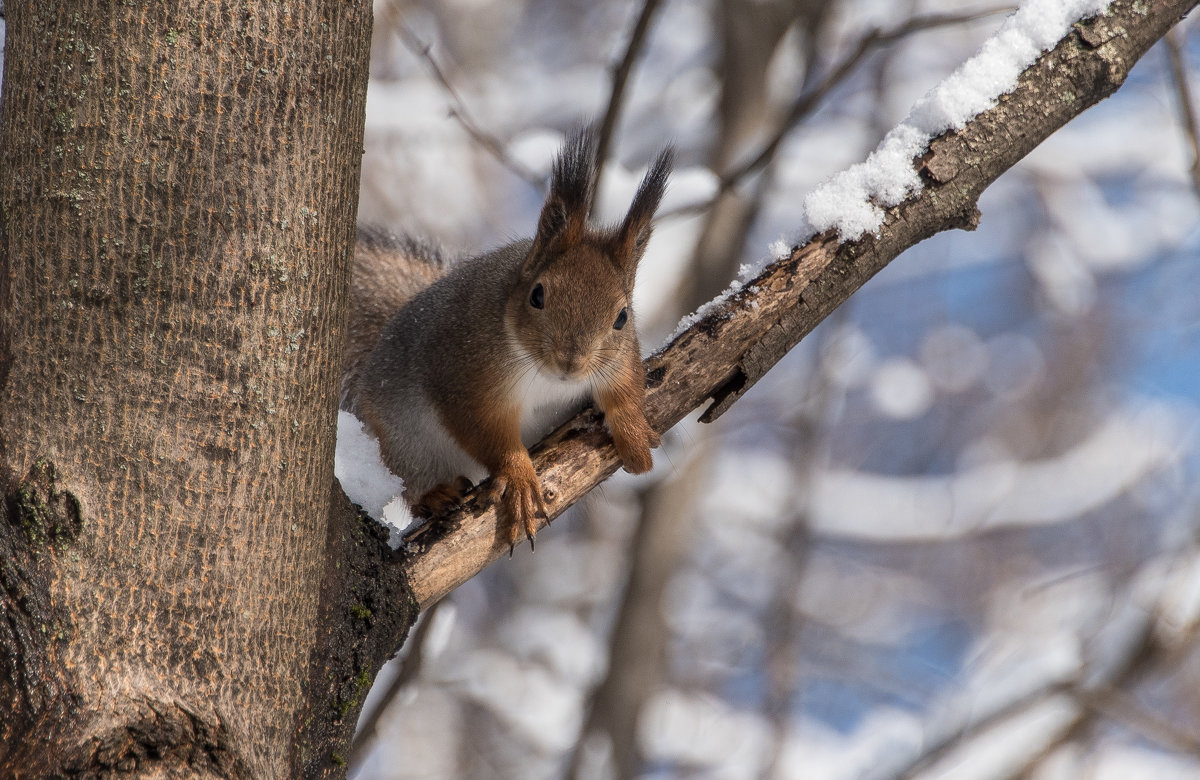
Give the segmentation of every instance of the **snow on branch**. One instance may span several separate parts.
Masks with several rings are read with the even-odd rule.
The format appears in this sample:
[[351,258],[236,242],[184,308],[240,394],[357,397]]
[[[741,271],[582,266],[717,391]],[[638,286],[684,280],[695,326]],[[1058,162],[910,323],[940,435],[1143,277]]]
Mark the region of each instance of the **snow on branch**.
[[[1078,23],[1073,20],[1104,7],[1095,0],[1032,0],[984,46],[983,51],[926,98],[863,166],[841,174],[805,200],[810,228],[822,231],[804,246],[795,247],[711,305],[647,362],[647,419],[661,433],[709,401],[702,420],[716,419],[825,317],[902,251],[938,232],[954,228],[972,229],[980,218],[975,203],[985,188],[1057,129],[1119,87],[1136,61],[1188,11],[1197,0],[1165,0],[1151,5],[1134,0],[1114,0],[1103,14]],[[408,538],[403,561],[418,602],[427,607],[509,550],[492,508],[472,499],[463,509]],[[531,450],[555,517],[616,470],[618,459],[596,411],[586,409]]]
[[1107,0],[1028,0],[986,41],[979,52],[917,102],[906,119],[890,131],[864,162],[851,166],[819,186],[804,199],[804,209],[809,228],[804,238],[832,229],[844,240],[855,240],[867,233],[877,233],[884,221],[884,209],[898,205],[922,188],[920,174],[911,161],[928,149],[930,140],[949,130],[960,130],[980,113],[995,106],[999,97],[1012,91],[1022,73],[1079,21],[1105,11],[1109,4]]

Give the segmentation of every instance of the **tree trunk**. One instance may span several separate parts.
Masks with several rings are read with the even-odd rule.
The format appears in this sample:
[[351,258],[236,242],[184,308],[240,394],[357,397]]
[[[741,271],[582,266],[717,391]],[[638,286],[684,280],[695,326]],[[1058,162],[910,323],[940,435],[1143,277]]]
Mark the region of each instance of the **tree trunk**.
[[295,744],[316,719],[338,720],[337,702],[311,702],[310,654],[325,628],[317,625],[329,520],[338,379],[361,155],[371,7],[368,1],[304,0],[285,4],[240,2],[60,3],[9,2],[0,159],[0,462],[5,498],[0,529],[0,776],[42,776],[116,770],[152,775],[292,776],[303,763],[322,762]]

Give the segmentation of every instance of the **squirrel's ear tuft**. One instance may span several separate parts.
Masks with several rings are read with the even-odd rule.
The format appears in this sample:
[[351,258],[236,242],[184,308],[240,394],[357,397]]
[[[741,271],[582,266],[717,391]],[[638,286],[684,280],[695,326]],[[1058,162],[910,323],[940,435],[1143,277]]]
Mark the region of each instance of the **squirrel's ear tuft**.
[[543,249],[555,243],[570,245],[580,241],[585,232],[594,189],[596,166],[596,140],[591,126],[585,126],[572,134],[565,143],[553,165],[549,194],[543,207],[539,220],[535,244]]
[[669,145],[658,156],[648,170],[637,190],[629,210],[617,233],[619,263],[628,264],[627,271],[634,271],[643,254],[652,232],[653,217],[664,194],[673,165],[674,149]]

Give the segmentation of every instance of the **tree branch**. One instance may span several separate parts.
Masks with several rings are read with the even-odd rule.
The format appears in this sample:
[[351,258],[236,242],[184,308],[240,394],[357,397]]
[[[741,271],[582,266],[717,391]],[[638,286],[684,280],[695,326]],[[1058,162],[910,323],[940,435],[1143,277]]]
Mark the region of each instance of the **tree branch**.
[[1180,110],[1192,157],[1191,173],[1193,186],[1198,197],[1200,197],[1200,123],[1197,118],[1191,91],[1182,38],[1178,29],[1165,37],[1167,54],[1171,72],[1180,105]]
[[598,130],[596,158],[597,162],[596,180],[599,181],[624,103],[625,89],[635,61],[640,54],[647,36],[652,19],[660,4],[660,0],[645,0],[631,33],[626,49],[620,61],[613,68],[609,99]]
[[1200,756],[1200,739],[1189,733],[1171,720],[1143,708],[1128,691],[1112,686],[1098,686],[1093,690],[1078,689],[1072,693],[1076,699],[1090,711],[1120,724],[1134,733],[1167,749],[1196,758]]
[[[1116,0],[1105,15],[1082,23],[1024,72],[1014,90],[959,131],[942,134],[915,163],[927,186],[888,212],[878,235],[840,244],[834,234],[823,234],[763,270],[754,280],[731,295],[702,309],[700,318],[647,361],[647,418],[657,431],[665,431],[709,399],[713,401],[701,419],[709,422],[722,414],[826,316],[905,249],[941,231],[954,228],[973,229],[979,217],[976,202],[983,190],[1058,128],[1120,87],[1134,63],[1190,9],[1197,0],[1169,0],[1151,5],[1129,0]],[[405,562],[414,593],[422,607],[435,602],[509,549],[498,531],[496,512],[472,497],[466,506],[414,540]],[[555,517],[617,469],[618,459],[598,414],[589,408],[559,428],[531,451]]]
[[659,215],[660,217],[677,216],[701,212],[713,206],[720,197],[733,189],[748,176],[767,167],[772,161],[786,137],[800,122],[812,114],[830,93],[848,79],[868,56],[878,50],[896,43],[920,32],[972,22],[990,16],[1013,11],[1013,6],[1005,6],[955,14],[932,14],[913,17],[897,27],[887,31],[876,29],[870,31],[860,39],[853,51],[831,68],[825,76],[800,94],[788,108],[784,118],[771,136],[758,151],[739,166],[721,176],[716,192],[712,198],[695,203],[681,206]]
[[721,182],[722,190],[727,189],[741,179],[766,165],[772,158],[789,131],[802,119],[813,112],[820,100],[848,77],[853,70],[874,50],[900,41],[916,33],[948,26],[958,25],[1014,10],[1011,5],[961,13],[938,13],[913,17],[892,30],[886,31],[876,29],[869,32],[860,40],[854,51],[833,68],[823,80],[797,98],[789,108],[785,118],[778,130],[756,155],[730,174]]
[[449,114],[478,145],[512,173],[540,191],[545,189],[546,179],[511,156],[502,142],[482,129],[472,116],[465,102],[446,73],[432,53],[432,46],[425,42],[400,18],[401,12],[396,2],[386,3],[380,14],[387,20],[386,29],[394,29],[404,45],[424,62],[431,75],[442,89],[451,103]]

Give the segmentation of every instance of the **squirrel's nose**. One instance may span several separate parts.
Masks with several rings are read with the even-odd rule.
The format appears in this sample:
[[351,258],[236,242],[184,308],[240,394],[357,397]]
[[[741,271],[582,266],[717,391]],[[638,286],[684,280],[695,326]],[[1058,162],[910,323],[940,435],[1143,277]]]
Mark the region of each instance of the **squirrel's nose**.
[[581,353],[573,353],[569,360],[567,361],[566,366],[568,373],[573,375],[582,371],[586,365],[586,356]]
[[554,355],[556,362],[564,377],[576,375],[584,369],[587,364],[587,349],[578,339],[572,338],[559,344]]

